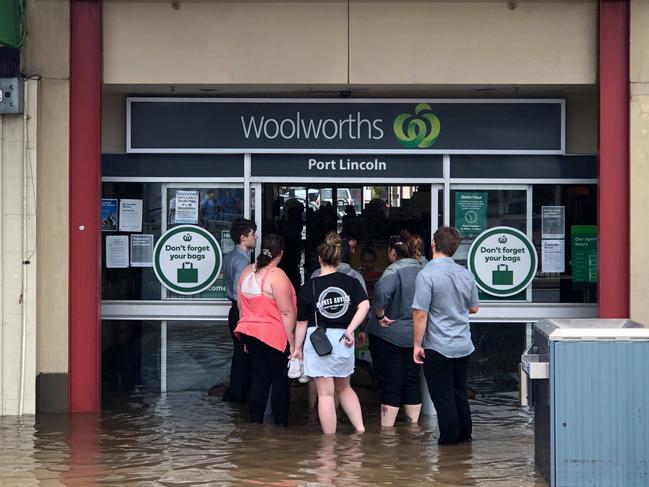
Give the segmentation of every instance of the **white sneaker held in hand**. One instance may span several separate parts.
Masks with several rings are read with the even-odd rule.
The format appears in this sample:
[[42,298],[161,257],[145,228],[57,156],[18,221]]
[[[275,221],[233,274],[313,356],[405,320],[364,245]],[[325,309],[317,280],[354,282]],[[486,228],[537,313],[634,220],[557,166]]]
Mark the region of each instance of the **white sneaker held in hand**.
[[288,378],[294,379],[298,378],[302,376],[303,367],[302,365],[302,361],[296,358],[293,358],[288,361]]

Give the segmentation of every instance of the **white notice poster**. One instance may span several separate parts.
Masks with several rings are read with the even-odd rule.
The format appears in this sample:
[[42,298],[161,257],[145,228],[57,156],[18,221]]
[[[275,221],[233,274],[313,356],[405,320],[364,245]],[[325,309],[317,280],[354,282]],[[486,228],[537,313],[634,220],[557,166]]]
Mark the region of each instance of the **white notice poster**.
[[188,191],[186,190],[177,190],[175,197],[175,213],[174,224],[198,224],[199,192],[200,191],[194,190]]
[[565,206],[542,206],[542,239],[561,239],[565,238]]
[[154,236],[149,234],[133,234],[131,237],[131,267],[153,267],[153,258]]
[[142,200],[138,199],[121,199],[120,202],[119,227],[119,231],[126,232],[142,232]]
[[561,239],[552,239],[548,240],[542,240],[542,273],[560,273],[565,272],[565,240]]
[[129,237],[126,235],[117,235],[119,236],[110,235],[106,237],[106,268],[129,268]]

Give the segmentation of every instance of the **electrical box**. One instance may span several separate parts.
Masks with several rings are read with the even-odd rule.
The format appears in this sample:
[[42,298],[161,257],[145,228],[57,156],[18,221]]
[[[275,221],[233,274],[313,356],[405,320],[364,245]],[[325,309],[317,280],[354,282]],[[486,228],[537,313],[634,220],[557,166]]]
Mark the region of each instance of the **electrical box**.
[[23,81],[19,78],[0,78],[0,114],[18,114],[23,112]]
[[523,367],[532,381],[535,418],[535,458],[536,466],[552,487],[614,486],[632,487],[649,485],[649,366],[649,328],[630,320],[620,319],[585,319],[581,320],[543,320],[535,324],[530,351],[523,356]]

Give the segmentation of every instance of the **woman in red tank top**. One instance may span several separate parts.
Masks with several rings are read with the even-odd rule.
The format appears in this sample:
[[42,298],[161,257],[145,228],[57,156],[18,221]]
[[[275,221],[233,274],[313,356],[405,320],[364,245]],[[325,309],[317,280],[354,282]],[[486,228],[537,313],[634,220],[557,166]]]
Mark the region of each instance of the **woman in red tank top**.
[[280,235],[268,234],[263,237],[262,250],[255,263],[244,270],[238,284],[238,305],[240,312],[240,318],[234,334],[242,340],[249,354],[251,366],[251,383],[248,399],[251,423],[262,423],[270,388],[272,384],[271,405],[275,424],[286,426],[290,399],[290,382],[287,376],[287,363],[289,356],[295,352],[295,341],[296,299],[294,289],[284,271],[276,267],[283,255],[284,241]]

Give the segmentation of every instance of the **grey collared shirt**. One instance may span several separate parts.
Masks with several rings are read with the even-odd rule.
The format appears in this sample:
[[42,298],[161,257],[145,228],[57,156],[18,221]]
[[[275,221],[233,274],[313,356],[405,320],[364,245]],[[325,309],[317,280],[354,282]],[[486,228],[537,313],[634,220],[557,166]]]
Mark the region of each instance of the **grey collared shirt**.
[[243,271],[250,262],[250,252],[244,251],[237,246],[233,250],[225,254],[223,261],[223,271],[227,297],[232,300],[237,300],[237,291],[239,279]]
[[451,257],[435,258],[428,263],[418,275],[416,280],[415,293],[412,308],[428,312],[427,324],[423,344],[424,349],[432,349],[449,358],[455,358],[467,356],[474,351],[469,324],[469,308],[479,305],[478,291],[473,274],[465,268],[455,263]]
[[376,285],[374,295],[374,307],[384,309],[386,317],[396,320],[386,328],[379,325],[376,316],[376,312],[371,312],[368,329],[368,333],[379,337],[398,347],[413,347],[413,333],[412,304],[415,292],[416,277],[423,268],[417,260],[410,258],[404,258],[393,263],[386,269]]

